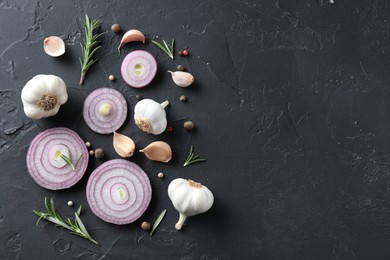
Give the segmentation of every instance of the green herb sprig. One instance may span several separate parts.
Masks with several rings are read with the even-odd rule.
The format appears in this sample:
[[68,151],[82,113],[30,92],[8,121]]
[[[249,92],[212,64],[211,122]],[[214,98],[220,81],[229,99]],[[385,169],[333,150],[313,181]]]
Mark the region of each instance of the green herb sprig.
[[189,154],[184,164],[182,165],[185,167],[191,164],[199,162],[203,162],[207,160],[205,159],[199,158],[199,155],[195,155],[194,153],[194,149],[192,145],[191,145]]
[[74,165],[70,157],[65,156],[67,155],[61,154],[60,157],[62,159],[70,166],[73,171],[74,171],[77,166],[83,157],[83,154],[80,154],[80,155],[75,164]]
[[70,233],[84,238],[94,243],[94,244],[98,244],[98,242],[92,238],[86,229],[85,226],[79,217],[81,212],[81,205],[75,213],[75,219],[72,223],[72,220],[68,218],[65,220],[59,215],[55,209],[54,204],[53,198],[50,198],[50,202],[46,197],[44,202],[47,212],[41,212],[34,210],[33,211],[39,218],[36,223],[38,225],[41,219],[43,219],[53,223],[57,226],[67,229],[71,231]]
[[150,236],[152,236],[155,231],[160,224],[163,219],[165,215],[167,210],[165,208],[160,214],[154,223],[152,229],[150,233]]
[[82,85],[84,82],[86,74],[89,69],[97,60],[93,59],[93,56],[97,50],[101,48],[100,42],[98,40],[99,37],[105,33],[94,34],[93,31],[99,27],[100,23],[100,19],[90,19],[86,13],[85,19],[81,19],[85,32],[85,38],[83,42],[84,43],[80,43],[82,50],[82,58],[79,58],[80,63],[81,67],[81,75],[79,84]]
[[152,40],[150,41],[157,46],[172,59],[174,59],[174,55],[173,53],[175,40],[173,39],[172,38],[171,44],[169,47],[167,43],[164,39],[162,44],[156,41]]

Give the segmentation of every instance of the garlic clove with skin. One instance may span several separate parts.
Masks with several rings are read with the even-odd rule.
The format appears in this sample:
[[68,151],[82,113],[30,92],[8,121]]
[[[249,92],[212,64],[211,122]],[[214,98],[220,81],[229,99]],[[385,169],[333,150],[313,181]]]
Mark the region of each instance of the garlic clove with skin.
[[133,140],[130,138],[122,134],[120,134],[114,131],[113,140],[113,144],[114,148],[118,155],[125,158],[131,157],[134,153],[136,148],[136,146]]
[[188,180],[180,178],[176,178],[170,183],[168,187],[168,195],[172,203],[175,208],[179,213],[179,219],[175,226],[176,230],[181,230],[182,227],[187,217],[196,215],[208,211],[212,206],[214,201],[214,197],[211,191],[205,186],[198,182],[192,180]]
[[167,71],[170,73],[175,84],[180,87],[187,87],[191,85],[194,81],[194,79],[193,75],[187,72],[181,71],[177,71],[173,72],[171,71]]
[[170,161],[172,157],[172,152],[171,148],[168,143],[161,141],[156,141],[154,142],[153,142],[143,149],[139,151],[143,153],[144,153],[147,158],[151,160],[160,162],[164,162],[166,163]]
[[145,38],[144,34],[141,31],[134,29],[127,31],[123,36],[121,40],[120,44],[118,48],[119,54],[120,52],[120,50],[124,44],[130,42],[139,41],[145,43]]
[[65,44],[63,40],[60,37],[56,36],[51,36],[49,37],[44,39],[43,45],[45,53],[53,57],[58,57],[64,54],[65,52]]

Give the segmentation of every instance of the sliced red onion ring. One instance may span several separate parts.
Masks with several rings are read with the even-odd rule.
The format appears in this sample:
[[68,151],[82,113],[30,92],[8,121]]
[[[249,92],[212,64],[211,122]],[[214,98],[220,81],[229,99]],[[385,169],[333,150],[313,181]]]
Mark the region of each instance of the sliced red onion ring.
[[127,104],[125,99],[121,93],[114,89],[108,88],[99,88],[90,93],[85,100],[84,105],[83,112],[83,116],[85,121],[90,128],[94,131],[101,134],[108,134],[112,133],[120,128],[124,122],[127,116]]
[[121,68],[121,73],[123,78],[126,83],[132,87],[136,88],[140,88],[144,87],[150,83],[156,75],[157,69],[157,63],[155,59],[149,52],[141,50],[137,50],[130,53],[126,56],[122,63]]
[[[67,128],[58,127],[56,128],[49,129],[37,135],[32,141],[27,153],[26,159],[28,171],[36,183],[45,188],[52,190],[66,189],[77,183],[82,177],[87,169],[89,156],[85,143],[77,133]],[[56,151],[60,151],[70,159],[75,164],[80,156],[83,156],[73,171],[70,166],[56,162],[57,156],[55,155]]]
[[137,220],[146,210],[151,200],[152,193],[150,181],[145,172],[137,164],[121,159],[114,159],[104,163],[93,171],[87,183],[87,199],[90,207],[94,214],[103,220],[107,222],[119,225],[129,224]]

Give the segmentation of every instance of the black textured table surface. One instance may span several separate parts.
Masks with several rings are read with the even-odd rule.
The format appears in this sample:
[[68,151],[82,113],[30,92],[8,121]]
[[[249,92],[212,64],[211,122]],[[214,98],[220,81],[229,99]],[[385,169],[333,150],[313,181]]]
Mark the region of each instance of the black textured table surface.
[[[388,1],[370,0],[297,0],[237,1],[71,1],[9,0],[0,2],[0,231],[0,259],[239,259],[389,259],[390,221],[390,48],[390,9]],[[94,132],[84,122],[82,111],[84,99],[92,90],[103,87],[116,89],[125,96],[129,109],[128,119],[118,131],[133,138],[139,148],[157,140],[167,141],[173,149],[173,160],[167,164],[149,161],[139,152],[128,160],[137,163],[149,176],[153,191],[152,201],[144,215],[136,222],[123,226],[108,224],[96,217],[89,208],[85,194],[88,178],[93,170],[107,160],[119,158],[112,146],[112,135],[101,135]],[[106,153],[104,160],[90,159],[88,170],[80,182],[67,190],[51,191],[37,185],[26,170],[26,154],[31,141],[43,130],[59,126],[70,128],[95,147],[103,147]],[[62,78],[68,86],[69,99],[56,116],[32,121],[24,115],[20,94],[27,81],[37,74],[53,74]],[[192,178],[207,186],[214,193],[215,203],[208,212],[189,218],[180,232],[173,228],[179,216],[166,194],[171,179]],[[85,207],[81,217],[99,246],[43,221],[37,225],[33,209],[44,211],[43,201],[45,197],[53,197],[58,211],[65,216],[72,216],[75,209],[66,205],[69,200]],[[159,101],[168,99],[171,104],[167,110],[168,124],[174,130],[155,137],[142,132],[135,126],[133,118],[136,94]],[[137,49],[147,50],[157,59],[158,75],[147,88],[137,90],[126,85],[120,74],[120,65],[126,54]],[[102,47],[95,56],[100,59],[90,70],[83,86],[79,85],[82,26],[79,20],[85,16],[101,20]],[[136,27],[146,35],[147,42],[126,44],[119,57],[117,50],[121,37],[110,30],[112,23],[119,23],[125,31]],[[171,70],[181,63],[195,76],[195,84],[186,89],[175,86],[166,70]],[[60,36],[66,43],[66,54],[57,58],[48,57],[43,50],[43,39],[53,35]],[[176,40],[175,51],[188,48],[190,56],[171,59],[152,44],[150,39]],[[144,220],[153,222],[163,209],[167,209],[167,215],[153,236],[145,235],[139,225]],[[190,145],[208,161],[183,168]],[[181,126],[187,118],[196,123],[196,131],[188,132]],[[180,95],[188,96],[188,102],[179,102]],[[164,180],[157,177],[159,172],[166,174]],[[111,74],[117,78],[114,82],[107,78]]]

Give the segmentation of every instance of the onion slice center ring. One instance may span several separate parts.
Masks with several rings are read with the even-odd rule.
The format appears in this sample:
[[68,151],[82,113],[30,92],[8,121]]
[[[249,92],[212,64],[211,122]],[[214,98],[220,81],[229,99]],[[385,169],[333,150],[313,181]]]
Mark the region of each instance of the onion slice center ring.
[[121,66],[121,71],[122,77],[126,83],[130,86],[134,88],[142,88],[148,85],[152,81],[156,74],[157,70],[157,63],[155,59],[149,52],[141,50],[137,50],[128,54],[124,59]]
[[117,130],[122,126],[126,119],[128,110],[126,101],[122,94],[118,91],[114,89],[108,88],[99,88],[90,93],[87,97],[84,102],[83,115],[85,121],[88,126],[94,131],[101,134],[108,134],[112,133]]
[[[85,143],[77,133],[67,128],[59,127],[43,131],[34,138],[31,143],[27,152],[26,161],[28,171],[36,183],[45,188],[52,190],[57,190],[69,188],[78,182],[82,177],[87,169],[89,157]],[[61,155],[55,152],[61,152],[65,155],[75,164],[79,157],[82,156],[74,170],[68,165],[61,161],[62,159],[52,157]]]
[[123,225],[131,223],[137,220],[146,210],[151,200],[152,192],[150,181],[145,172],[136,164],[123,159],[114,159],[104,163],[94,170],[88,180],[86,192],[88,204],[95,215],[106,222],[119,225]]

